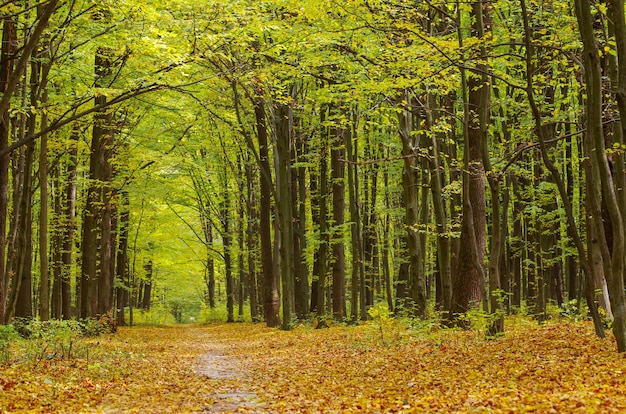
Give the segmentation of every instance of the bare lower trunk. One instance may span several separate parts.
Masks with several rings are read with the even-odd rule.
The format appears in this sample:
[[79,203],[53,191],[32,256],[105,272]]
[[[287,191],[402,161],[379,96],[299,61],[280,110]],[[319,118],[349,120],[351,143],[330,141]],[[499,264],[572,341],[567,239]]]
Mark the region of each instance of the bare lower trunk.
[[335,320],[342,321],[346,316],[346,303],[345,290],[346,286],[345,269],[346,269],[344,240],[342,232],[345,214],[345,186],[344,179],[345,171],[343,159],[345,157],[344,134],[349,134],[348,130],[340,128],[335,128],[333,135],[333,141],[331,145],[332,194],[333,215],[334,223],[332,247],[333,260],[332,263],[332,290],[333,316]]
[[[7,296],[8,274],[5,270],[6,258],[5,254],[7,245],[7,221],[8,207],[9,173],[10,155],[7,154],[0,157],[0,324],[6,321]],[[2,45],[0,53],[0,92],[4,94],[7,89],[13,66],[14,49],[16,45],[16,30],[13,16],[4,16],[2,20],[3,21],[2,34]],[[9,142],[9,107],[4,111],[0,112],[0,151],[7,149]]]
[[[406,245],[409,260],[408,293],[413,306],[412,313],[421,318],[425,318],[427,314],[427,293],[425,276],[422,268],[424,259],[422,255],[424,250],[421,245],[422,240],[419,233],[420,217],[419,195],[420,181],[417,154],[419,147],[413,132],[413,117],[412,112],[408,106],[399,115],[399,131],[402,144],[402,154],[404,158],[404,163],[402,175],[403,193],[405,209],[405,226],[407,234]],[[407,102],[411,102],[408,90],[403,98]]]
[[259,230],[261,249],[261,267],[263,275],[264,287],[264,298],[263,305],[265,321],[268,327],[276,327],[280,325],[279,309],[280,305],[279,289],[278,280],[274,272],[271,233],[271,176],[270,169],[268,139],[264,103],[259,100],[254,105],[256,120],[259,149],[260,166],[261,170],[260,179],[260,191]]

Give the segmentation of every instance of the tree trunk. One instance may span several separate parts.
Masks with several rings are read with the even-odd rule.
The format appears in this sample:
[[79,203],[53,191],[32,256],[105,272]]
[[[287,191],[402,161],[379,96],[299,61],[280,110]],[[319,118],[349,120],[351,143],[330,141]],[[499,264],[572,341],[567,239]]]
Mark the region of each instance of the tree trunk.
[[248,161],[245,166],[246,182],[247,186],[246,203],[248,222],[247,240],[246,238],[247,251],[248,286],[250,297],[250,303],[251,321],[256,322],[260,321],[259,309],[257,271],[258,263],[258,251],[259,247],[256,235],[259,235],[258,220],[258,212],[256,206],[256,193],[254,189],[254,174],[253,165]]
[[[601,248],[604,264],[604,272],[608,282],[610,299],[614,317],[613,326],[613,332],[616,337],[618,352],[626,352],[626,296],[624,290],[624,251],[625,247],[624,232],[624,223],[618,199],[615,190],[614,182],[606,154],[603,130],[603,101],[602,76],[597,43],[594,32],[594,23],[589,2],[581,0],[576,0],[575,4],[578,26],[583,44],[583,62],[585,69],[585,79],[587,96],[586,107],[587,123],[587,137],[593,142],[595,153],[590,162],[596,165],[599,176],[593,176],[602,189],[602,195],[610,217],[613,241],[610,252],[606,237],[601,238]],[[601,215],[597,215],[599,208],[595,206],[595,225],[600,236],[604,230]],[[623,2],[616,11],[623,22]],[[592,197],[592,203],[599,201]]]
[[548,155],[548,151],[544,132],[542,116],[534,96],[534,81],[533,79],[534,67],[532,59],[533,55],[533,47],[528,13],[525,0],[520,0],[524,29],[524,38],[526,53],[526,93],[528,100],[535,122],[535,131],[539,139],[542,159],[544,164],[549,171],[553,180],[556,184],[562,201],[564,205],[567,221],[567,230],[575,245],[578,253],[581,266],[585,274],[585,296],[590,313],[594,322],[594,327],[598,336],[603,337],[605,332],[594,299],[593,285],[594,273],[587,259],[585,250],[578,232],[572,206],[570,201],[567,197],[567,192],[565,186],[558,169],[551,160]]
[[350,131],[341,125],[335,125],[331,130],[331,156],[332,186],[332,210],[334,227],[332,231],[333,235],[332,240],[332,290],[333,316],[335,320],[342,321],[347,317],[346,312],[346,279],[345,274],[346,266],[343,228],[345,213],[345,181],[344,183],[345,171],[344,161],[345,155],[345,140],[349,138]]
[[[39,170],[40,201],[39,230],[40,287],[39,294],[39,316],[42,321],[47,321],[50,317],[50,290],[49,263],[48,256],[49,252],[48,241],[48,164],[47,155],[48,157],[47,134],[44,134],[40,139]],[[47,113],[43,112],[41,118],[41,130],[47,128]],[[47,92],[44,91],[41,99],[44,104],[47,100]],[[42,85],[45,89],[45,75],[48,71],[44,71],[44,75],[42,75]]]
[[[9,131],[11,100],[21,81],[25,69],[32,54],[37,47],[44,30],[48,25],[49,19],[56,9],[59,0],[50,0],[40,11],[35,25],[31,28],[26,42],[20,49],[21,54],[16,53],[17,49],[17,31],[15,15],[3,15],[2,42],[0,53],[0,92],[2,96],[0,100],[0,152],[8,148]],[[8,194],[10,153],[0,156],[0,323],[8,322],[7,307],[7,290],[9,275],[5,266],[5,254],[7,245],[6,234],[8,206]]]
[[119,230],[118,245],[116,257],[116,279],[117,283],[116,294],[116,319],[118,327],[126,325],[125,316],[125,307],[128,306],[129,280],[129,273],[128,244],[130,224],[130,203],[127,192],[123,192],[121,195],[122,206],[119,215]]
[[[484,273],[482,265],[485,253],[486,237],[485,185],[484,181],[485,173],[482,158],[482,149],[485,144],[487,126],[482,123],[486,121],[480,111],[489,107],[489,88],[485,75],[470,74],[467,78],[463,69],[462,73],[464,97],[467,97],[464,116],[464,129],[465,145],[464,150],[465,172],[463,176],[463,214],[460,239],[460,247],[456,279],[453,288],[451,314],[456,315],[464,313],[484,299],[482,293],[484,289]],[[474,36],[481,38],[484,30],[483,2],[472,2],[472,29]],[[459,41],[462,48],[463,39],[459,33]]]
[[[92,134],[89,175],[89,183],[87,191],[87,199],[83,219],[82,257],[80,289],[81,302],[80,313],[81,318],[94,317],[99,314],[104,314],[111,310],[112,275],[110,274],[111,252],[111,197],[109,184],[112,172],[110,162],[113,141],[112,118],[112,113],[106,109],[95,113]],[[99,48],[96,53],[94,63],[97,86],[110,86],[105,80],[111,73],[114,59],[112,50],[107,48]],[[106,103],[106,96],[100,95],[95,98],[95,106]]]
[[[319,246],[314,256],[313,273],[313,277],[317,279],[316,283],[312,288],[312,305],[317,313],[318,324],[318,328],[326,327],[326,299],[327,289],[326,289],[328,269],[328,253],[330,242],[329,235],[328,212],[328,198],[329,194],[328,183],[328,153],[330,128],[323,126],[322,128],[319,158],[319,168],[318,173],[315,173],[315,169],[311,169],[310,178],[310,185],[312,196],[312,221],[318,230],[319,238]],[[326,113],[328,109],[323,107],[320,111],[320,124],[324,125],[326,118]]]
[[366,320],[368,315],[367,310],[364,274],[363,237],[361,226],[361,213],[359,209],[361,202],[359,195],[358,168],[357,169],[358,152],[356,135],[350,134],[344,134],[344,143],[348,161],[347,168],[347,176],[350,220],[352,257],[351,282],[351,321]]
[[[450,255],[450,240],[451,236],[446,213],[445,204],[442,188],[444,180],[444,173],[440,162],[439,143],[439,139],[438,134],[433,133],[430,146],[431,156],[429,157],[431,174],[430,185],[436,227],[437,241],[437,257],[441,282],[441,303],[444,314],[447,314],[451,310],[452,287]],[[427,111],[426,121],[429,128],[433,128],[436,122],[433,111]],[[430,93],[428,96],[428,106],[434,109],[436,104],[434,94]]]
[[[392,286],[393,279],[390,262],[391,246],[391,215],[390,217],[391,204],[388,190],[385,193],[385,205],[386,209],[384,230],[383,234],[382,261],[385,284],[386,295],[388,308],[390,312],[395,312],[393,290]],[[389,174],[387,170],[385,170],[383,176],[385,188],[389,188]]]
[[[29,143],[20,154],[17,171],[14,171],[14,211],[19,211],[15,215],[13,234],[15,242],[10,259],[12,263],[6,267],[15,275],[11,295],[9,307],[9,318],[14,316],[20,318],[33,318],[32,259],[33,254],[32,235],[33,214],[32,209],[33,183],[34,143]],[[34,133],[36,126],[36,114],[22,114],[19,123],[19,137]],[[36,91],[40,76],[39,65],[35,64],[31,68],[31,74],[30,81],[35,87],[30,90],[30,105],[38,100]],[[22,87],[22,105],[27,103],[27,87],[25,83]]]
[[281,241],[280,246],[280,269],[282,285],[282,330],[292,330],[295,319],[295,280],[294,235],[292,190],[291,141],[293,133],[293,114],[289,104],[275,104],[274,109],[274,115],[273,120],[276,143],[276,182],[278,198],[276,202]]
[[19,175],[21,182],[13,189],[22,192],[19,207],[19,213],[14,215],[18,218],[15,229],[16,239],[15,253],[13,257],[14,263],[11,267],[14,272],[14,280],[12,285],[8,316],[20,318],[33,318],[32,265],[32,198],[33,190],[32,175],[34,152],[34,144],[30,144],[25,149]]
[[141,300],[141,308],[145,310],[149,311],[151,307],[152,292],[153,272],[153,264],[151,260],[143,266],[144,273],[143,291],[138,294]]
[[276,327],[280,325],[279,309],[280,305],[279,286],[277,275],[274,273],[272,247],[271,232],[271,176],[269,158],[269,151],[266,118],[264,104],[259,97],[254,103],[259,149],[260,174],[259,229],[261,248],[261,267],[263,275],[264,287],[264,299],[263,303],[264,315],[267,327]]
[[58,320],[62,320],[63,316],[62,303],[62,279],[63,275],[62,252],[62,232],[66,223],[62,213],[63,196],[62,193],[63,184],[61,182],[61,169],[63,164],[59,163],[52,171],[51,194],[51,203],[53,207],[53,215],[52,222],[57,224],[51,233],[51,241],[50,239],[52,281],[51,294],[51,318]]
[[[626,136],[626,69],[622,61],[626,58],[626,23],[623,0],[608,0],[610,16],[609,23],[614,25],[614,29],[619,63],[617,76],[616,95],[621,122],[620,144]],[[611,301],[615,318],[613,325],[613,331],[618,343],[618,348],[621,352],[626,350],[626,307],[624,295],[624,283],[623,276],[624,266],[622,262],[621,274],[614,274],[610,287]],[[621,198],[615,200],[616,206],[611,206],[610,210],[614,231],[619,232],[621,236],[615,237],[622,240],[614,240],[613,253],[615,259],[619,261],[619,247],[624,245],[624,226],[618,227],[619,223],[613,221],[617,208],[620,212],[623,223],[626,212],[626,192],[621,184]],[[624,183],[623,171],[624,161],[624,153],[619,153],[616,162],[617,171],[621,171],[621,178],[617,180],[617,184]]]
[[[238,242],[238,272],[239,276],[237,296],[238,304],[238,316],[240,320],[243,320],[244,312],[244,307],[247,291],[248,293],[246,271],[244,264],[245,260],[244,239],[244,226],[245,204],[241,203],[237,208],[239,212],[237,232]],[[238,163],[238,171],[240,182],[243,182],[243,171],[241,157]],[[244,196],[242,188],[241,199],[243,200]]]
[[411,99],[407,90],[404,97],[409,106],[402,109],[399,115],[399,129],[402,146],[402,154],[404,158],[404,165],[402,175],[403,191],[405,210],[405,223],[407,235],[407,253],[409,257],[408,293],[412,302],[410,306],[415,308],[410,312],[421,318],[427,317],[427,292],[425,276],[422,270],[422,263],[424,259],[421,255],[423,251],[419,231],[420,218],[419,213],[419,193],[420,183],[417,151],[419,146],[415,140],[412,109],[410,105]]
[[[5,314],[7,307],[7,288],[9,280],[8,272],[5,272],[7,240],[6,236],[7,234],[8,203],[10,154],[0,156],[0,323],[5,323],[7,319]],[[15,49],[17,45],[16,34],[16,25],[13,16],[2,16],[3,25],[2,32],[2,44],[0,52],[0,93],[5,94],[7,91],[12,71],[15,54]],[[10,122],[9,111],[10,107],[8,107],[0,113],[0,151],[7,149],[9,142],[9,134]]]
[[307,248],[306,231],[307,221],[306,201],[307,197],[306,178],[306,168],[304,165],[307,148],[305,137],[297,130],[295,134],[294,151],[294,160],[292,160],[300,166],[294,168],[292,172],[294,176],[292,183],[293,214],[294,218],[294,244],[295,266],[295,309],[297,317],[302,320],[309,320],[309,311],[308,307],[309,297],[309,283],[308,268],[305,254]]
[[227,313],[227,322],[234,322],[234,310],[235,292],[234,279],[232,271],[232,237],[230,225],[230,200],[227,176],[226,166],[224,166],[224,171],[222,171],[222,199],[220,211],[220,218],[222,229],[223,250],[225,271],[226,285]]
[[62,319],[69,320],[73,315],[72,308],[71,275],[71,271],[73,264],[73,248],[76,226],[76,208],[77,186],[77,175],[78,133],[77,126],[73,125],[70,134],[71,147],[68,152],[67,171],[66,169],[67,182],[65,190],[65,197],[63,209],[64,224],[61,235],[62,243],[62,273],[61,280],[62,302]]

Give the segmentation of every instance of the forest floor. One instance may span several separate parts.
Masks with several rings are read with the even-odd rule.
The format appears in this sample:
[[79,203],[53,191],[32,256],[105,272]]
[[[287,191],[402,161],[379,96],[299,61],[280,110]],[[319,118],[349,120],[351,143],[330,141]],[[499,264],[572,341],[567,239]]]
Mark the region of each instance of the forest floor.
[[119,328],[119,332],[74,342],[72,347],[33,339],[16,343],[0,364],[0,412],[83,412],[87,413],[238,412],[280,413],[323,412],[626,412],[626,358],[616,352],[613,339],[597,339],[590,323],[556,319],[540,326],[529,320],[508,318],[505,337],[487,341],[479,330],[462,331],[437,328],[433,325],[409,326],[406,321],[382,320],[355,327],[337,326],[321,330],[303,325],[289,332],[246,323],[184,326]]

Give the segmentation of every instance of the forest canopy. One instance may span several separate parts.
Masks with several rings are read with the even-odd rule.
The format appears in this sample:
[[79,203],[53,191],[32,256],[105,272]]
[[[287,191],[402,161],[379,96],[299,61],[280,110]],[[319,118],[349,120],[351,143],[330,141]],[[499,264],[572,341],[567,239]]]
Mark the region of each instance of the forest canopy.
[[623,1],[400,1],[388,0],[152,1],[10,1],[1,4],[2,40],[0,59],[0,322],[7,324],[18,318],[61,319],[110,318],[119,324],[247,319],[290,330],[297,321],[360,321],[381,305],[396,315],[441,321],[444,325],[467,327],[469,311],[487,314],[489,336],[502,334],[506,313],[526,312],[542,322],[555,310],[589,315],[599,336],[610,325],[620,351],[626,351],[624,132],[626,128],[626,65],[626,29]]

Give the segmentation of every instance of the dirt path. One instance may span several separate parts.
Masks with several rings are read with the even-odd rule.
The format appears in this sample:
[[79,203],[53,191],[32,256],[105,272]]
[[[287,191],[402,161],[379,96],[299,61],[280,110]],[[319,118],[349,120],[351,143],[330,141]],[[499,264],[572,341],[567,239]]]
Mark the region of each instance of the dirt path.
[[211,380],[219,381],[223,386],[220,391],[209,396],[212,404],[204,408],[202,412],[211,413],[231,412],[241,408],[247,412],[253,409],[260,409],[258,396],[253,392],[249,392],[247,384],[248,376],[235,357],[227,355],[228,354],[224,351],[225,345],[217,343],[210,343],[208,351],[199,359],[198,364],[197,372]]

